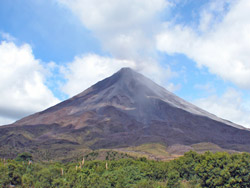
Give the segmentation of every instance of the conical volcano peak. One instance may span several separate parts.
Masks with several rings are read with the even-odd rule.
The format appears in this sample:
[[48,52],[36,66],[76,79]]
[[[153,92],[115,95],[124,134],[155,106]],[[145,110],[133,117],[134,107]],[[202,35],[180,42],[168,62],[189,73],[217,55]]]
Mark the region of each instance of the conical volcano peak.
[[[34,124],[43,123],[49,124],[55,122],[65,122],[64,118],[75,116],[71,119],[79,119],[79,125],[82,121],[81,116],[87,113],[97,113],[102,115],[106,107],[113,107],[132,117],[138,122],[149,123],[155,120],[168,121],[169,117],[165,115],[162,111],[162,106],[171,106],[171,108],[177,108],[196,115],[208,117],[214,120],[225,123],[229,125],[241,128],[240,126],[234,124],[221,119],[187,102],[168,91],[143,75],[126,66],[104,80],[100,81],[86,90],[70,99],[33,116],[19,120],[16,124]],[[51,116],[50,112],[55,112],[53,118],[46,116]],[[44,117],[38,116],[42,113]],[[167,108],[163,111],[168,111]]]
[[[111,90],[119,90],[120,92],[124,92],[124,94],[128,93],[128,91],[135,93],[137,85],[138,86],[142,87],[146,87],[149,85],[156,85],[156,84],[152,82],[152,81],[141,74],[128,67],[123,67],[125,68],[121,68],[120,70],[109,77],[97,83],[91,87],[90,91],[102,91],[102,92],[107,89],[110,91]],[[86,94],[86,92],[82,92],[84,93],[79,93],[81,94],[77,96],[82,96],[82,94]]]
[[114,73],[120,76],[118,77],[127,78],[135,78],[143,76],[131,68],[129,67],[123,67],[125,68],[121,68],[117,73]]
[[[46,148],[51,145],[56,148],[51,152],[65,152],[64,148],[68,147],[70,152],[82,151],[82,147],[89,147],[93,149],[108,148],[117,148],[127,146],[133,146],[148,143],[162,143],[167,146],[178,144],[188,146],[200,143],[212,143],[228,149],[235,149],[241,151],[250,151],[250,133],[242,127],[231,122],[224,120],[197,107],[173,94],[143,75],[126,66],[107,78],[98,82],[81,93],[48,109],[24,118],[11,125],[7,126],[0,131],[0,151],[4,147],[9,145],[12,148],[18,146],[22,148],[26,146],[31,149],[41,145],[41,148]],[[16,130],[15,134],[12,133]]]
[[117,72],[121,72],[123,74],[134,72],[135,72],[132,68],[128,67],[124,67],[122,68]]
[[127,84],[133,82],[135,84],[140,84],[145,86],[143,87],[150,87],[153,91],[156,86],[162,88],[151,80],[140,73],[129,67],[123,67],[125,68],[121,68],[120,70],[110,77],[116,79],[116,81],[121,80]]
[[135,96],[139,95],[138,96],[139,98],[147,96],[156,96],[160,97],[164,92],[165,94],[165,90],[161,87],[148,78],[132,69],[128,67],[124,67],[107,79],[111,83],[110,81],[112,80],[112,87],[115,88],[119,88],[119,91],[123,93],[124,95],[129,94]]
[[[147,125],[154,121],[168,122],[172,117],[169,113],[174,109],[178,109],[187,113],[194,115],[202,116],[234,127],[241,128],[242,127],[217,117],[187,102],[173,94],[146,77],[130,68],[125,67],[109,77],[97,83],[81,93],[42,112],[30,116],[16,122],[16,124],[22,125],[47,124],[59,123],[64,125],[73,124],[76,126],[81,126],[85,125],[86,117],[84,116],[90,116],[90,114],[97,114],[98,118],[105,117],[111,108],[130,117],[136,121]],[[76,121],[78,123],[71,123]]]

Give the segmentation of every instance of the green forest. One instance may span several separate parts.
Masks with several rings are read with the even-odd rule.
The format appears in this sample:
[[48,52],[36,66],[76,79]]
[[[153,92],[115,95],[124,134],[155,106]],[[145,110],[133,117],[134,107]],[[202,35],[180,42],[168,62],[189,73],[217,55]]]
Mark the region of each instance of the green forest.
[[80,159],[75,162],[62,163],[60,162],[32,162],[32,156],[27,153],[22,153],[15,159],[9,160],[1,159],[0,166],[0,187],[33,187],[37,188],[41,187],[48,188],[58,187],[63,188],[83,188],[87,187],[96,188],[114,187],[121,188],[146,188],[181,187],[185,188],[192,187],[250,187],[250,154],[246,153],[238,153],[230,154],[221,152],[215,153],[207,152],[203,154],[199,154],[195,152],[191,151],[186,153],[183,157],[167,162],[150,160],[143,158],[127,158],[116,160],[102,160],[104,161]]

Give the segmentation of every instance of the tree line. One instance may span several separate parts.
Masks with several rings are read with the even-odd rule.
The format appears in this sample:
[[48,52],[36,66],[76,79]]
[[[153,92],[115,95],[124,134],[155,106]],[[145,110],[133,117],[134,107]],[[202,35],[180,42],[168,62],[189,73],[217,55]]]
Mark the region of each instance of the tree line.
[[130,158],[115,160],[96,161],[98,160],[89,161],[82,159],[76,162],[63,163],[57,162],[32,162],[32,156],[27,153],[21,153],[15,160],[7,159],[1,159],[0,164],[0,187],[19,187],[26,188],[31,187],[40,188],[54,188],[58,187],[63,188],[103,188],[107,187],[126,188],[159,188],[168,187],[172,188],[177,187],[183,188],[194,187],[250,187],[250,153],[238,153],[230,154],[221,152],[215,153],[207,152],[203,154],[199,154],[190,150],[182,157],[168,162],[149,160],[145,158],[140,158],[134,159]]

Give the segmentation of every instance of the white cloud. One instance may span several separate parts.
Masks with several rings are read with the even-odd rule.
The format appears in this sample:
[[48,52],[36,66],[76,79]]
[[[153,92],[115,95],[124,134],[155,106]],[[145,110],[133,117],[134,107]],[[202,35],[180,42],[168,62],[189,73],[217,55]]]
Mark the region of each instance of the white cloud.
[[7,41],[12,42],[16,41],[16,38],[11,35],[8,33],[0,31],[0,35],[2,38],[3,39]]
[[240,125],[250,128],[250,118],[249,113],[250,115],[250,109],[246,107],[247,106],[243,103],[241,94],[237,91],[233,89],[229,89],[221,96],[213,95],[209,97],[200,99],[194,101],[194,105],[195,104],[200,107],[207,111],[216,115],[224,119],[229,120]]
[[194,85],[194,88],[197,89],[201,90],[206,93],[212,94],[216,93],[216,88],[212,85],[214,84],[208,83],[204,84],[198,84]]
[[181,84],[178,84],[176,85],[172,83],[168,83],[165,87],[168,91],[174,92],[180,90],[181,88]]
[[[112,58],[108,57],[104,57],[94,54],[89,54],[75,57],[74,61],[69,63],[66,67],[61,67],[63,73],[67,81],[65,85],[62,88],[63,91],[70,96],[76,95],[94,84],[99,81],[111,75],[123,67],[130,67],[142,73],[151,78],[155,81],[159,83],[163,80],[167,80],[175,75],[168,67],[164,68],[159,67],[157,63],[153,62],[148,63],[144,63],[148,65],[139,66],[133,61]],[[171,86],[172,90],[177,88],[172,85]]]
[[169,3],[165,0],[119,0],[121,1],[113,0],[90,0],[92,1],[84,0],[57,0],[71,9],[80,19],[85,26],[93,32],[96,37],[100,40],[105,50],[111,53],[114,58],[136,60],[138,64],[154,54],[155,48],[154,34],[158,31],[160,24],[158,17],[160,13],[168,7]]
[[[250,57],[250,33],[249,35],[250,27],[250,1],[246,0],[240,0],[238,1],[222,1],[225,3],[221,5],[220,1],[212,1],[212,3],[208,9],[201,11],[200,25],[196,28],[183,25],[177,25],[173,23],[165,23],[164,30],[157,37],[157,46],[159,50],[164,51],[169,54],[180,53],[184,54],[195,61],[199,67],[206,66],[211,73],[218,75],[222,78],[236,84],[240,87],[250,89],[250,65],[249,61]],[[213,15],[218,15],[219,11],[220,13],[218,18]],[[219,9],[215,7],[220,7]]]
[[45,84],[44,68],[40,65],[40,61],[35,59],[32,53],[32,51],[29,45],[25,44],[19,47],[12,42],[2,41],[0,45],[0,101],[0,125],[7,123],[35,112],[39,111],[56,103],[60,101],[52,94]]
[[141,27],[141,25],[146,25],[154,19],[155,14],[159,11],[164,9],[168,5],[167,1],[163,0],[119,0],[121,1],[113,0],[102,0],[104,1],[96,0],[92,0],[91,2],[86,0],[58,0],[71,8],[75,13],[79,15],[83,23],[89,28],[99,30],[107,30],[111,31],[114,29],[118,30],[122,30],[135,27]]
[[227,9],[231,6],[233,1],[231,0],[219,0],[221,1],[215,0],[210,0],[210,1],[201,11],[200,16],[199,25],[198,29],[202,32],[205,32],[212,28],[214,24],[219,23],[223,17],[224,17],[227,12]]

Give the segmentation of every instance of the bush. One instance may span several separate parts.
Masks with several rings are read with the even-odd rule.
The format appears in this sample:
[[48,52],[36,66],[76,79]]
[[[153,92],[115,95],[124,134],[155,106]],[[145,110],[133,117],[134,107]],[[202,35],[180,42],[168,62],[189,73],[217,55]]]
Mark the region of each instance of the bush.
[[32,161],[32,155],[29,153],[25,152],[24,153],[18,154],[17,158],[16,156],[16,161]]

